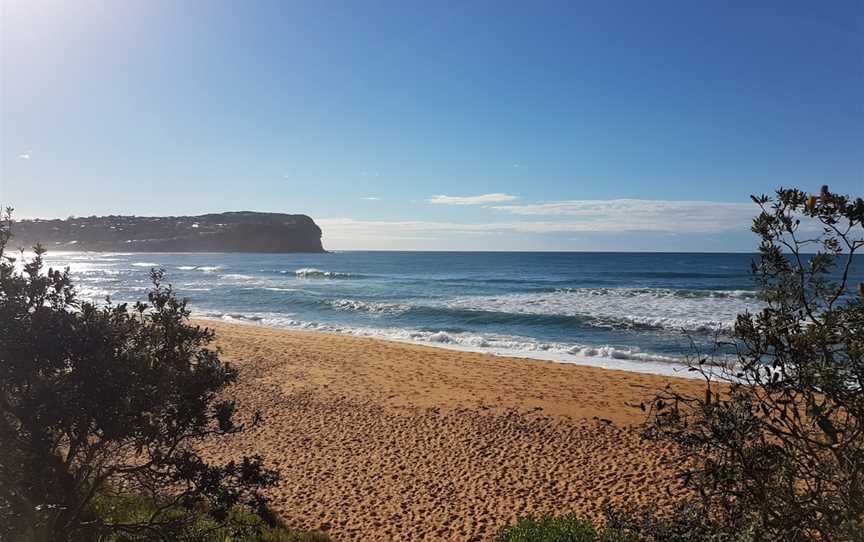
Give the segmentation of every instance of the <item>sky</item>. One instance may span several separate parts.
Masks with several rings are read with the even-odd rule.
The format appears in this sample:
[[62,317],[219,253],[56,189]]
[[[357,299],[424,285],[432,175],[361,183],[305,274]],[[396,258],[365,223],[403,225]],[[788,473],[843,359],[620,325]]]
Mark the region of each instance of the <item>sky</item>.
[[327,249],[751,251],[757,244],[748,224],[756,210],[748,195],[772,192],[782,185],[816,191],[823,183],[840,193],[864,195],[864,1],[638,1],[261,1],[171,0],[85,1],[0,0],[0,203],[15,206],[18,218],[113,214],[172,215],[248,210],[310,214],[322,227]]

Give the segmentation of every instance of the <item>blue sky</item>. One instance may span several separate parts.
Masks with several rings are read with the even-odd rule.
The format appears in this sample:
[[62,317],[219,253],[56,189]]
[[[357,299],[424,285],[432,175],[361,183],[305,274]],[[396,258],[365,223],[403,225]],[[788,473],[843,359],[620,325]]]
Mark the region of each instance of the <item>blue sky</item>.
[[791,185],[814,190],[824,183],[841,192],[864,194],[864,2],[618,2],[463,2],[357,1],[345,2],[90,1],[56,2],[0,0],[0,202],[13,204],[21,217],[109,214],[170,215],[241,209],[309,213],[323,226],[327,248],[523,250],[748,250],[756,246],[747,221],[753,210],[747,195]]

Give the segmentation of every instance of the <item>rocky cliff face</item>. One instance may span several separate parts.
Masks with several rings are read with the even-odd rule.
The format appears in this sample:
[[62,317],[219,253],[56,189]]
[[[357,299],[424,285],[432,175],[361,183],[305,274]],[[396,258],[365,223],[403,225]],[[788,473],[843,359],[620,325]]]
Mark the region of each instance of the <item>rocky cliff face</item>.
[[321,242],[321,230],[309,216],[302,215],[250,212],[227,212],[194,216],[162,217],[112,216],[78,218],[71,218],[64,220],[25,220],[14,223],[12,246],[29,248],[38,242],[50,250],[126,251],[135,252],[263,252],[272,253],[295,252],[324,252]]

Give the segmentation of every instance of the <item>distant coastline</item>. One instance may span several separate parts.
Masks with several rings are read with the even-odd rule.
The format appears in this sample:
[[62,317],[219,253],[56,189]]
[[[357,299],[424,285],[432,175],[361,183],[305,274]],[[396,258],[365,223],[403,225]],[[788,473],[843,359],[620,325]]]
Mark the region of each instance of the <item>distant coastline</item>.
[[146,217],[117,215],[81,217],[49,220],[39,219],[16,221],[13,231],[13,246],[27,249],[39,243],[51,250],[64,250],[106,252],[115,251],[173,253],[234,252],[282,253],[324,253],[321,228],[308,215],[240,211],[188,216]]

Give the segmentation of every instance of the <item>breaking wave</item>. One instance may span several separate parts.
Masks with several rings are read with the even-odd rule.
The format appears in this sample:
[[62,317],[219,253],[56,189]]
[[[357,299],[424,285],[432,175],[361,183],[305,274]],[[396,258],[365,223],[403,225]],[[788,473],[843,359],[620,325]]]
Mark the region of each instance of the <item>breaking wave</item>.
[[223,270],[225,268],[221,265],[207,266],[195,266],[185,265],[177,267],[178,270],[189,271],[200,271],[204,273],[212,273]]
[[325,301],[327,305],[339,311],[365,313],[422,316],[478,324],[522,324],[565,327],[584,326],[607,328],[642,328],[697,332],[719,332],[731,328],[738,314],[746,311],[755,312],[763,306],[750,291],[685,291],[666,289],[588,288],[582,289],[560,289],[548,292],[506,294],[499,296],[469,296],[446,300],[418,300],[400,303],[373,302],[347,298]]
[[326,271],[314,268],[302,268],[294,271],[295,276],[299,278],[321,278],[334,279],[341,278],[345,279],[350,278],[362,278],[365,276],[356,274],[330,271]]
[[447,303],[449,307],[467,310],[500,312],[512,314],[551,315],[590,318],[595,326],[607,327],[634,326],[692,331],[721,331],[731,328],[738,314],[748,311],[752,312],[760,310],[763,304],[749,291],[711,291],[635,288],[575,288],[539,293],[517,293],[498,296],[472,296],[455,299]]
[[345,311],[352,311],[376,314],[401,314],[411,309],[411,305],[376,302],[368,302],[350,299],[337,299],[326,302],[336,310]]
[[242,281],[249,280],[253,280],[256,278],[250,275],[240,274],[225,274],[220,276],[221,279],[232,280],[238,280]]
[[320,332],[388,340],[500,355],[585,364],[654,373],[686,375],[680,358],[642,352],[638,347],[598,346],[540,341],[532,338],[508,335],[461,333],[438,330],[426,330],[384,327],[349,326],[329,323],[302,321],[281,313],[249,313],[212,311],[194,315],[199,318],[217,320],[234,323],[258,324],[272,327]]

